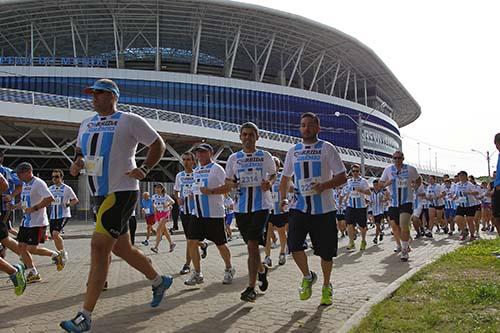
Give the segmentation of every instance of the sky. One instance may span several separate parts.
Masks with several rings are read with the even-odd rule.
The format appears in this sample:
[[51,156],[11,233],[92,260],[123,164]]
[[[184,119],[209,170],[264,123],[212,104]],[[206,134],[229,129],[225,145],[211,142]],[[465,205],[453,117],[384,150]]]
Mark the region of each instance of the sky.
[[[476,176],[487,175],[486,151],[490,151],[492,171],[496,168],[498,153],[493,142],[494,135],[500,131],[500,108],[498,102],[500,82],[500,1],[477,0],[473,1],[424,0],[418,1],[384,0],[310,0],[306,1],[286,0],[248,0],[242,1],[297,14],[333,27],[355,38],[373,50],[391,70],[421,106],[422,114],[415,122],[402,128],[403,148],[407,162],[428,167],[443,169],[452,172],[464,170]],[[483,154],[472,152],[472,148]]]

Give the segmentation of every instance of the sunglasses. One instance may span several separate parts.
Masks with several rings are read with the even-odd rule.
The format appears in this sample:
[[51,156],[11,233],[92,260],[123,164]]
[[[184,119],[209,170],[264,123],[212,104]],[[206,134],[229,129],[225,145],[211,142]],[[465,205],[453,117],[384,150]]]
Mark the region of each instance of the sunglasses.
[[351,170],[351,172],[355,173],[359,173],[361,171],[357,170]]
[[394,160],[401,160],[404,158],[402,157],[393,157]]
[[56,176],[52,176],[52,179],[58,179],[61,177],[58,175],[54,175]]

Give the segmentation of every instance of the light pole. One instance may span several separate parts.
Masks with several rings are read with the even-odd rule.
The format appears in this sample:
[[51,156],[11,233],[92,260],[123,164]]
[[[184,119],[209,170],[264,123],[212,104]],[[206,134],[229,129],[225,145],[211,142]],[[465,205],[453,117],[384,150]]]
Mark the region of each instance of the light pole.
[[358,146],[359,144],[361,157],[360,156],[361,172],[362,177],[365,177],[366,172],[365,168],[364,145],[362,138],[363,128],[363,122],[368,119],[368,117],[380,107],[385,107],[387,104],[384,102],[377,106],[378,107],[372,109],[368,114],[364,120],[362,117],[361,113],[362,112],[358,113],[358,120],[356,120],[348,114],[338,112],[338,111],[333,114],[337,117],[343,116],[347,117],[356,124],[357,128]]
[[487,161],[488,171],[487,176],[488,174],[488,179],[490,179],[490,155],[489,151],[486,151],[486,154],[485,154],[480,151],[473,149],[470,150],[473,152],[475,152],[480,154],[484,157],[485,157]]

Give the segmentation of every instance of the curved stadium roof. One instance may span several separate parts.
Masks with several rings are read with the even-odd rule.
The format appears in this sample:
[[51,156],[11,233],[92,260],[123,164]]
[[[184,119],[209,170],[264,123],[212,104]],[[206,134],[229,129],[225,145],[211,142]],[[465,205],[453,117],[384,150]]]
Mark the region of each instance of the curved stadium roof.
[[156,44],[160,46],[159,50],[162,60],[162,69],[237,78],[286,85],[344,98],[347,90],[347,99],[355,100],[354,81],[356,81],[360,103],[364,100],[362,90],[366,82],[369,92],[368,105],[374,107],[385,101],[392,109],[394,120],[401,126],[405,126],[419,117],[421,111],[418,104],[390,70],[372,50],[357,40],[333,28],[299,16],[259,6],[224,0],[211,1],[205,0],[88,0],[84,1],[66,0],[24,1],[0,0],[0,48],[5,56],[29,56],[32,31],[34,56],[54,56],[105,57],[114,62],[117,52],[126,62],[126,68],[155,69]]

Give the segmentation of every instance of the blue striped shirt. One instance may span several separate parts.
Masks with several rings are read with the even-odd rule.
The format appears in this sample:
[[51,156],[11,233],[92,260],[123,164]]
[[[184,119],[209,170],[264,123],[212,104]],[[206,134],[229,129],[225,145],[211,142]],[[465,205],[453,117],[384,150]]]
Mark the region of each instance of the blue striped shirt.
[[420,176],[417,171],[414,167],[404,163],[399,171],[394,164],[385,169],[380,180],[384,182],[391,180],[391,184],[389,185],[389,189],[391,197],[390,207],[398,207],[401,205],[408,203],[413,203],[414,199],[414,192],[411,187],[411,183],[419,178]]

